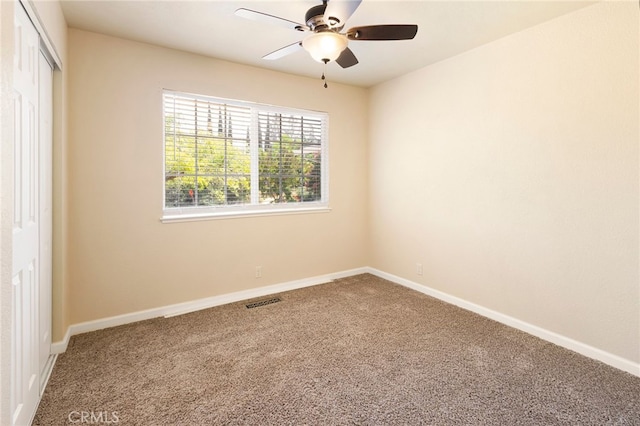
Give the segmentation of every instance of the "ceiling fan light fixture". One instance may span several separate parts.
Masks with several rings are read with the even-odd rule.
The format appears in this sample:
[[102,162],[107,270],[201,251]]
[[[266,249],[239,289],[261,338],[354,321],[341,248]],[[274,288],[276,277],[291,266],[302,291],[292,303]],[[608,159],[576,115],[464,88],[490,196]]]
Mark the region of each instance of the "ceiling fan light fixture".
[[309,52],[313,59],[319,62],[327,62],[336,60],[347,46],[348,40],[345,35],[330,31],[325,31],[311,34],[302,41],[303,48]]

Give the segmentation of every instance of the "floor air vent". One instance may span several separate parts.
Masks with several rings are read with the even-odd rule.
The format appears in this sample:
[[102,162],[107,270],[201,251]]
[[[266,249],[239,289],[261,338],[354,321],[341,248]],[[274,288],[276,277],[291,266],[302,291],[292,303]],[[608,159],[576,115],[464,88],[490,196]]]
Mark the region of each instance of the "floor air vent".
[[267,305],[279,302],[281,301],[281,299],[277,297],[269,299],[254,302],[252,303],[246,304],[246,308],[250,309]]

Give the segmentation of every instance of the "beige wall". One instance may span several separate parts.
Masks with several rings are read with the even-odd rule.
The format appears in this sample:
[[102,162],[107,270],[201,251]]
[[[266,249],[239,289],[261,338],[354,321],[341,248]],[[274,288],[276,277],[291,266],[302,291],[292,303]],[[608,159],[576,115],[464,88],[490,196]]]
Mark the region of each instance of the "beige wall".
[[[367,181],[366,145],[367,93],[365,89],[333,84],[326,90],[319,79],[310,79],[248,67],[177,51],[76,30],[69,29],[69,58],[70,78],[69,107],[68,218],[69,222],[68,261],[70,300],[68,309],[71,324],[212,296],[361,267],[367,263],[366,229]],[[277,105],[327,111],[330,115],[330,213],[245,218],[164,224],[160,223],[162,207],[163,153],[161,96],[163,88]],[[262,266],[262,279],[254,277],[256,265]]]
[[[326,92],[317,80],[277,73],[77,30],[69,30],[69,56],[56,86],[59,93],[56,138],[56,251],[54,295],[54,340],[60,340],[70,324],[368,265],[426,285],[636,362],[640,361],[638,242],[638,16],[632,4],[599,4],[479,48],[370,90],[334,84]],[[331,213],[161,224],[162,130],[160,95],[163,88],[330,112]],[[58,12],[36,4],[39,13],[59,22]],[[57,40],[65,40],[66,32],[57,26],[50,32]],[[254,279],[254,266],[263,266],[263,279]],[[424,276],[414,274],[417,262],[424,264]],[[66,42],[62,41],[60,56],[66,57]]]
[[[370,211],[373,267],[425,285],[633,361],[640,362],[640,317],[638,225],[639,185],[638,4],[606,3],[592,6],[497,41],[374,88],[371,93],[370,116]],[[424,276],[416,275],[417,262],[424,264]]]
[[[58,2],[38,1],[33,4],[64,66],[54,76],[55,238],[53,339],[60,340],[70,324],[368,265],[432,287],[639,363],[640,359],[638,244],[638,13],[635,4],[599,4],[511,36],[367,91],[334,83],[326,92],[318,81],[271,72],[75,30],[67,31]],[[160,224],[162,164],[160,92],[165,88],[330,112],[331,213]],[[12,112],[10,103],[13,45],[13,2],[0,1],[0,183],[1,389],[8,389],[10,324]],[[0,406],[0,423],[6,423],[8,398]],[[263,279],[254,279],[254,266],[263,265]],[[415,275],[416,262],[424,264],[424,276]]]

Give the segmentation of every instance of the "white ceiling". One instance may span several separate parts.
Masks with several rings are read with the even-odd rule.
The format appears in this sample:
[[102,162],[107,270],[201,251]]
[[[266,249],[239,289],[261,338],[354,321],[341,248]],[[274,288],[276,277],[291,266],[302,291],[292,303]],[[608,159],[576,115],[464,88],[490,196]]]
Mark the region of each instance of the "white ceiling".
[[[62,0],[62,7],[67,23],[71,27],[172,48],[235,62],[304,76],[319,77],[323,70],[323,65],[316,62],[303,50],[278,60],[270,61],[261,59],[263,55],[300,40],[305,34],[281,27],[241,18],[233,14],[238,7],[248,8],[303,23],[305,13],[310,7],[321,4],[321,0],[255,0],[137,1],[115,0]],[[355,26],[379,24],[417,24],[419,28],[416,38],[410,41],[350,41],[349,46],[361,63],[345,70],[334,63],[327,64],[327,75],[330,80],[365,87],[369,87],[559,16],[592,4],[597,1],[552,1],[534,0],[488,1],[428,0],[398,1],[365,0],[346,23],[345,29]]]

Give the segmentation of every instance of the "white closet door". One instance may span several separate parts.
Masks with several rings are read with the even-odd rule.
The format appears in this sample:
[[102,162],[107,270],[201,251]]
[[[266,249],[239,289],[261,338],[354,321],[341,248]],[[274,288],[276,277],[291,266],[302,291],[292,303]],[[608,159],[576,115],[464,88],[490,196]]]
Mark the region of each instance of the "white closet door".
[[52,135],[53,105],[53,69],[42,51],[39,53],[39,105],[40,177],[39,188],[40,220],[39,245],[40,249],[39,306],[39,364],[40,386],[42,392],[48,376],[52,359],[50,355],[52,318],[52,249],[53,199],[52,195],[53,187],[52,183],[53,177]]
[[30,421],[39,399],[39,340],[38,336],[39,320],[39,202],[39,127],[38,120],[39,90],[39,37],[37,32],[20,4],[16,2],[15,13],[14,98],[14,209],[13,232],[13,276],[12,383],[11,402],[12,424],[23,425]]

